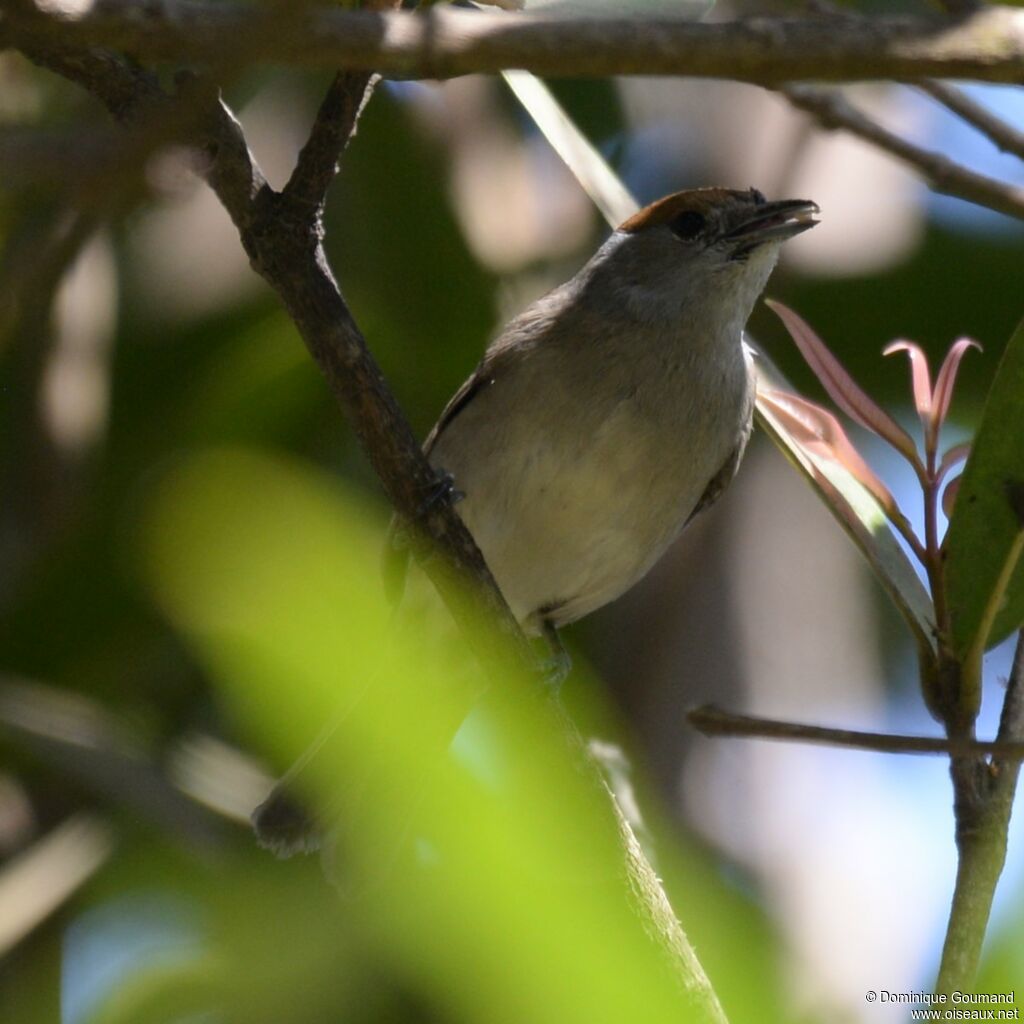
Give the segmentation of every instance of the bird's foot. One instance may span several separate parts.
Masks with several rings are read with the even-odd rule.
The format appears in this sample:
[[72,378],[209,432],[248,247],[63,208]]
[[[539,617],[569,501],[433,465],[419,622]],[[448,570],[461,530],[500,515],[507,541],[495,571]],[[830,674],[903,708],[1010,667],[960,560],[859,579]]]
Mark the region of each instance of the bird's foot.
[[452,506],[464,499],[465,494],[455,488],[454,477],[448,471],[439,468],[435,472],[435,480],[428,490],[418,510],[418,518],[425,518],[431,514],[442,504]]

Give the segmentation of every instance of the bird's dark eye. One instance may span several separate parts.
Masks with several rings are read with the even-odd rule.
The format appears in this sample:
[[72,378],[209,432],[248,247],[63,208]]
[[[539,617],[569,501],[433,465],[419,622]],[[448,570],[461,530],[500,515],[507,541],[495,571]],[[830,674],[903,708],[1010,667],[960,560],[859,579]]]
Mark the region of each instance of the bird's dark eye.
[[698,212],[690,210],[682,213],[675,217],[670,223],[670,228],[676,236],[683,240],[692,240],[702,231],[706,223],[705,217]]

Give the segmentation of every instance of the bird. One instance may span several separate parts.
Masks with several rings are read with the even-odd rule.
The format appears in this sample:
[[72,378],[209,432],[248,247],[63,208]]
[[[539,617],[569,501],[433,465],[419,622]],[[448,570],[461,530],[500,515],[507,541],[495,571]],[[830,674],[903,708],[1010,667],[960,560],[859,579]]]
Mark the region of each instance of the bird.
[[[457,500],[456,509],[481,551],[511,611],[528,635],[545,637],[553,649],[552,676],[561,679],[569,666],[558,630],[619,597],[643,577],[694,517],[714,503],[735,476],[750,436],[754,403],[754,370],[743,337],[745,325],[777,261],[782,243],[817,224],[818,205],[803,199],[768,201],[760,191],[711,187],[676,192],[651,203],[619,225],[578,272],[516,315],[489,345],[475,370],[453,395],[423,445],[426,457]],[[253,815],[258,839],[280,853],[308,843],[309,823],[291,796],[290,776]],[[391,542],[385,561],[385,587],[393,601],[401,601],[409,546]]]

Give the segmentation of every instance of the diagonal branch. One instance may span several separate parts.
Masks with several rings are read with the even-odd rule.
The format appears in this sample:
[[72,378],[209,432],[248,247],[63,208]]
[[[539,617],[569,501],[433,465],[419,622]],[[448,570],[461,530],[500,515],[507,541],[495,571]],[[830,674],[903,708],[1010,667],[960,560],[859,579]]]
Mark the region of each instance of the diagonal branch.
[[918,84],[919,88],[990,139],[993,144],[1002,151],[1024,159],[1024,133],[992,112],[969,96],[961,89],[943,82],[927,80]]
[[179,79],[179,97],[167,96],[150,73],[111,53],[52,48],[44,44],[24,49],[30,59],[78,83],[99,98],[119,121],[133,125],[151,112],[175,118],[178,107],[186,112],[179,129],[207,158],[202,172],[235,223],[252,266],[276,290],[355,430],[393,505],[403,517],[418,525],[425,541],[435,544],[449,557],[428,560],[427,572],[460,623],[474,623],[468,635],[482,638],[478,652],[487,663],[500,651],[532,667],[533,654],[499,592],[476,545],[459,518],[441,501],[422,514],[424,499],[437,482],[411,428],[391,394],[335,282],[322,248],[316,189],[329,185],[338,153],[349,137],[327,124],[335,108],[350,112],[349,131],[360,108],[368,79],[367,75],[341,75],[336,81],[289,190],[279,194],[271,189],[249,148],[240,125],[208,79],[190,75]]
[[440,78],[515,68],[564,77],[622,75],[681,75],[732,79],[762,84],[811,79],[834,81],[888,78],[906,80],[940,76],[1015,83],[1024,79],[1024,12],[1003,6],[988,8],[966,17],[891,17],[843,19],[757,17],[732,22],[697,23],[676,17],[578,17],[432,8],[422,12],[350,10],[314,5],[280,15],[286,5],[255,5],[209,0],[94,0],[87,4],[47,4],[45,14],[30,0],[19,0],[0,22],[0,46],[59,42],[77,48],[102,47],[130,53],[142,60],[217,65],[224,52],[237,52],[247,60],[307,67],[375,71],[397,77]]
[[[418,559],[486,667],[507,666],[509,660],[535,667],[533,652],[500,593],[473,539],[448,503],[423,501],[438,483],[408,423],[391,394],[333,278],[322,244],[321,202],[368,91],[368,74],[341,74],[335,78],[291,181],[280,194],[269,187],[249,149],[239,123],[205,78],[190,76],[179,81],[181,97],[166,97],[145,71],[112,54],[37,45],[24,48],[32,59],[74,79],[101,98],[118,118],[129,123],[141,115],[131,89],[132,78],[138,79],[140,100],[159,108],[184,102],[201,116],[188,118],[192,134],[185,139],[206,153],[205,177],[232,217],[253,267],[277,292],[353,428],[396,510],[415,527],[412,539]],[[613,799],[612,806],[623,846],[624,870],[634,908],[651,936],[672,964],[687,1001],[699,1019],[714,1024],[726,1021],[714,992],[665,895],[664,889]],[[562,711],[567,745],[599,787],[605,784],[574,726]]]
[[917,171],[932,189],[941,193],[966,200],[1018,219],[1024,219],[1024,189],[978,173],[952,161],[943,155],[917,146],[882,126],[855,107],[839,91],[802,85],[785,85],[778,90],[796,107],[812,115],[824,128],[847,131],[883,150]]

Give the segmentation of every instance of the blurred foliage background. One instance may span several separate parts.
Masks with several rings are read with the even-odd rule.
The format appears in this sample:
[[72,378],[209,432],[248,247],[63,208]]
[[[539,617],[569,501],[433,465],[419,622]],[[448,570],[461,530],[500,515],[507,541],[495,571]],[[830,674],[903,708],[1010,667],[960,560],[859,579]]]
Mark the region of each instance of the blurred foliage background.
[[[36,154],[0,195],[4,302],[0,377],[0,1020],[15,1022],[211,1021],[676,1020],[666,980],[608,890],[607,821],[573,785],[544,717],[500,699],[466,723],[408,864],[370,897],[340,905],[313,857],[280,863],[255,848],[244,818],[328,712],[333,696],[378,671],[385,649],[399,678],[429,671],[383,630],[375,550],[388,516],[373,476],[286,316],[247,265],[231,223],[177,149],[159,152],[115,216],[80,225],[66,206],[66,165],[18,141],[84,139],[107,128],[101,111],[76,90],[7,53],[0,56],[1,162]],[[944,762],[697,738],[684,725],[685,709],[704,703],[848,726],[929,731],[902,628],[845,537],[764,439],[754,443],[735,485],[631,594],[567,632],[577,665],[564,697],[583,729],[627,751],[658,869],[732,1022],[903,1020],[906,1008],[864,1003],[866,990],[917,991],[932,983],[953,877],[952,813]],[[823,223],[790,245],[768,291],[804,314],[865,387],[911,423],[905,365],[879,356],[890,338],[914,338],[937,360],[956,336],[970,334],[986,348],[964,368],[951,422],[969,434],[1003,346],[1021,315],[1021,225],[930,194],[894,162],[847,138],[820,134],[775,95],[739,84],[643,80],[549,84],[642,202],[679,188],[716,183],[817,200]],[[505,318],[578,268],[605,234],[599,216],[498,79],[468,78],[443,84],[386,84],[378,88],[346,157],[327,212],[328,248],[345,295],[401,404],[422,436]],[[322,76],[261,71],[227,91],[273,184],[283,183],[326,83]],[[857,99],[912,138],[1020,182],[1022,172],[910,88],[861,86]],[[1024,988],[1024,879],[1020,828],[1013,834],[982,989]],[[420,695],[355,761],[400,766],[430,705]],[[779,323],[760,307],[750,329],[795,384],[820,397]],[[1019,121],[1021,95],[991,87],[976,96]],[[990,656],[993,692],[1007,655]],[[898,496],[913,493],[899,475],[888,480]]]

